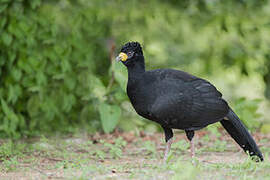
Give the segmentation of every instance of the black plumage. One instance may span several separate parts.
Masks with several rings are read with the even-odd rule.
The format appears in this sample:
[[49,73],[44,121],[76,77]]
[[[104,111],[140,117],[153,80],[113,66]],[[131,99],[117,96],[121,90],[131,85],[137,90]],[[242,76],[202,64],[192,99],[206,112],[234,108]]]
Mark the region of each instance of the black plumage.
[[185,130],[187,136],[191,143],[192,154],[194,157],[193,147],[194,145],[192,140],[194,135],[194,131],[201,129],[212,123],[220,122],[236,142],[246,151],[252,156],[256,155],[263,161],[263,157],[260,151],[252,137],[235,113],[231,109],[222,97],[222,95],[212,84],[205,80],[189,74],[185,72],[171,69],[158,69],[149,71],[145,71],[144,58],[142,48],[138,42],[129,42],[122,47],[121,52],[116,59],[121,60],[128,70],[128,77],[127,94],[134,108],[138,114],[147,119],[157,122],[163,127],[167,144],[164,158],[166,159],[169,151],[173,134],[172,129],[180,129]]

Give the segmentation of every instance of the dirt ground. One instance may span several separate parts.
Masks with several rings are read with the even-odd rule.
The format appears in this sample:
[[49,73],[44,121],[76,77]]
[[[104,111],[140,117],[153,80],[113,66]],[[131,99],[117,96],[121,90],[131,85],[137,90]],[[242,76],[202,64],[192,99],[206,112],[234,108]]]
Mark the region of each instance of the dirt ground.
[[60,137],[44,137],[12,143],[1,140],[2,148],[0,152],[2,159],[0,166],[1,170],[0,179],[88,179],[180,179],[242,179],[270,179],[270,160],[268,154],[270,151],[270,135],[255,133],[254,137],[258,143],[265,157],[264,163],[256,163],[250,160],[248,157],[228,135],[222,131],[216,135],[207,131],[197,131],[195,138],[196,156],[194,165],[190,156],[188,141],[183,133],[175,133],[174,141],[167,165],[162,162],[164,148],[165,148],[164,138],[162,133],[148,134],[141,132],[137,134],[133,133],[121,133],[117,132],[107,135],[97,134],[93,135],[85,134],[81,134],[73,136]]

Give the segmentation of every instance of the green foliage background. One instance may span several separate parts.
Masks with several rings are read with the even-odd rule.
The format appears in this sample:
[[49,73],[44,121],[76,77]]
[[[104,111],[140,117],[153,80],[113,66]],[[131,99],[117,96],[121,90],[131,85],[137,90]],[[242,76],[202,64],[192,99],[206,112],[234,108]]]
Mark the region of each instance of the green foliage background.
[[142,42],[148,69],[166,67],[184,70],[208,79],[216,85],[223,93],[226,99],[231,100],[233,106],[249,128],[257,128],[261,126],[261,122],[269,122],[269,102],[265,99],[270,97],[270,7],[269,0],[258,1],[254,0],[228,1],[213,0],[209,1],[195,0],[173,1],[115,0],[111,1],[103,0],[55,0],[0,0],[0,96],[1,100],[0,119],[0,135],[15,138],[23,136],[37,135],[41,132],[72,132],[83,128],[90,132],[100,131],[111,132],[116,126],[124,130],[134,130],[143,128],[147,130],[155,130],[156,126],[151,123],[142,120],[134,113],[125,93],[127,74],[126,69],[120,64],[115,64],[113,58],[123,43],[131,40]]

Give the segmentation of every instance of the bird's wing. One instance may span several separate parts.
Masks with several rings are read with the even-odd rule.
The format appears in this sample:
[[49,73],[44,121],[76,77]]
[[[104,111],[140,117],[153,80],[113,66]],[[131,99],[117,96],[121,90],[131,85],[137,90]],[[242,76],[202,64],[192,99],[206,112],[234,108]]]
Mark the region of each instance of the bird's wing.
[[154,73],[159,73],[159,79],[156,79],[154,83],[154,92],[156,98],[150,109],[151,114],[152,113],[153,117],[167,124],[175,128],[178,128],[174,126],[177,126],[183,128],[189,127],[194,129],[207,126],[207,125],[218,121],[225,117],[228,112],[228,106],[226,102],[222,99],[222,95],[212,84],[205,80],[198,78],[187,73],[181,71],[171,70],[163,70],[165,71],[158,70],[158,72],[151,72]]

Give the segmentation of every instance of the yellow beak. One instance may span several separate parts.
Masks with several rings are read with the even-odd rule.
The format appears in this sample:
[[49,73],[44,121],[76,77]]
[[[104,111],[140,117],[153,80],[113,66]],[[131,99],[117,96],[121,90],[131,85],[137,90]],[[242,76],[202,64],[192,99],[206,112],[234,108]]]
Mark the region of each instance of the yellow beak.
[[126,54],[122,52],[116,57],[117,62],[118,61],[126,61],[128,58],[127,54]]

